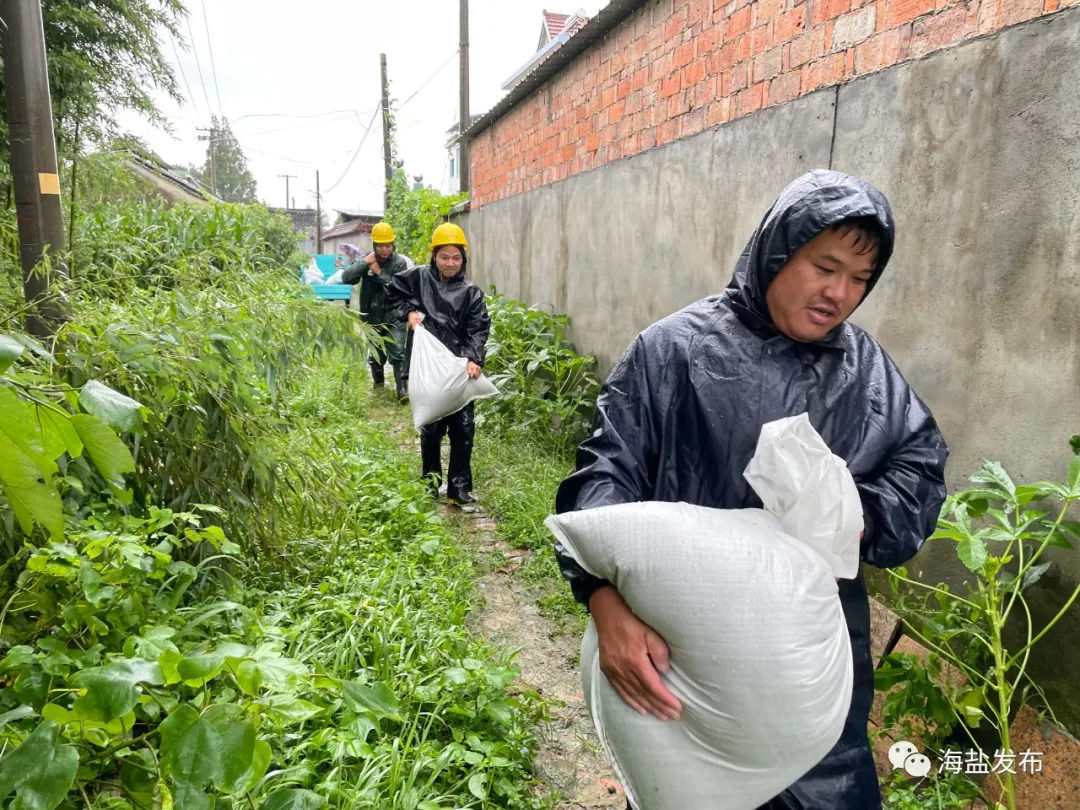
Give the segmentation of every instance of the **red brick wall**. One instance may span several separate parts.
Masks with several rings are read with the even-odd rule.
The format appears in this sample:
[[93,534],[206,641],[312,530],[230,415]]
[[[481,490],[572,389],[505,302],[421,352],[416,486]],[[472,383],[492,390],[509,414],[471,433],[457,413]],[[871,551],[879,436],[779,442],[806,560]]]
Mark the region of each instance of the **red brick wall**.
[[651,0],[475,139],[471,148],[473,208],[544,185],[812,92],[1071,5],[1080,5],[1080,0]]

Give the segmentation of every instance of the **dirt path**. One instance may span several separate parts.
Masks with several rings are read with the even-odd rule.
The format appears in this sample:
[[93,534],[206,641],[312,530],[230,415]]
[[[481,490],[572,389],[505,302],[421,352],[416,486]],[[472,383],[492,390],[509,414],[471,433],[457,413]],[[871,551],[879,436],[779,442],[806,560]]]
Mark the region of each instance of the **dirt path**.
[[[530,552],[512,548],[495,536],[496,523],[481,509],[467,516],[466,532],[473,537],[478,552],[496,560],[492,571],[479,579],[478,588],[485,604],[470,616],[470,627],[485,640],[505,650],[518,650],[516,661],[521,669],[521,680],[552,701],[551,722],[538,730],[540,745],[536,760],[537,776],[566,798],[556,806],[561,810],[592,810],[596,808],[625,808],[625,795],[614,777],[597,739],[584,702],[577,662],[579,639],[566,634],[555,635],[552,623],[541,615],[536,605],[536,593],[515,574]],[[497,564],[500,557],[506,562]]]
[[[538,593],[515,574],[531,552],[513,548],[496,536],[497,525],[481,505],[466,514],[446,506],[449,523],[461,526],[472,544],[481,574],[476,587],[484,602],[470,615],[469,628],[487,642],[508,652],[516,651],[523,682],[551,701],[550,722],[536,730],[540,745],[535,762],[538,778],[564,798],[557,806],[558,810],[591,810],[626,807],[625,793],[614,777],[597,738],[585,705],[577,663],[580,639],[567,633],[558,634],[553,623],[541,615],[536,603]],[[389,434],[402,450],[419,455],[419,442],[408,420],[408,409],[397,409],[387,397],[373,401],[375,416],[386,425]]]

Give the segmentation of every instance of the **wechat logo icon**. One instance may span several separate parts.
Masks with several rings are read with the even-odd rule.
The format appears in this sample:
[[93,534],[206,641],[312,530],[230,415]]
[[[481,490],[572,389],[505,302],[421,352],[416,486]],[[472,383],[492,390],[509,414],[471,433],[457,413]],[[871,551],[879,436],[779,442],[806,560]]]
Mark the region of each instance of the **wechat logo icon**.
[[915,745],[907,741],[898,741],[891,746],[888,752],[889,761],[894,770],[902,767],[908,775],[918,778],[924,777],[931,771],[931,762],[927,756],[919,752]]

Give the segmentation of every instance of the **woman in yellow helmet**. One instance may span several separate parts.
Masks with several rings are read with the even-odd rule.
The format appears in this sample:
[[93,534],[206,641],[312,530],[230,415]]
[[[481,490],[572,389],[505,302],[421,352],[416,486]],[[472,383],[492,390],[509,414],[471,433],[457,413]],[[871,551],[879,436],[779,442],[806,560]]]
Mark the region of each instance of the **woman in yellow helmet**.
[[[466,277],[468,240],[461,228],[451,223],[444,223],[436,228],[432,236],[430,264],[409,269],[394,276],[388,289],[389,300],[400,320],[407,321],[410,330],[423,319],[424,327],[456,355],[467,358],[467,373],[474,378],[480,375],[485,357],[490,320],[482,290]],[[462,505],[475,501],[472,491],[471,456],[475,429],[474,407],[472,402],[459,411],[421,428],[422,473],[436,495],[442,478],[441,443],[443,435],[450,434],[450,449],[447,489],[447,500],[453,504]]]
[[368,357],[375,388],[384,386],[384,366],[388,357],[392,365],[398,400],[404,402],[407,398],[404,367],[405,331],[403,325],[397,322],[387,301],[386,291],[393,277],[408,268],[406,260],[395,251],[395,235],[392,227],[387,222],[378,222],[371,230],[373,250],[365,256],[359,257],[343,271],[342,280],[346,285],[360,283],[360,310],[362,319],[374,327],[383,341]]

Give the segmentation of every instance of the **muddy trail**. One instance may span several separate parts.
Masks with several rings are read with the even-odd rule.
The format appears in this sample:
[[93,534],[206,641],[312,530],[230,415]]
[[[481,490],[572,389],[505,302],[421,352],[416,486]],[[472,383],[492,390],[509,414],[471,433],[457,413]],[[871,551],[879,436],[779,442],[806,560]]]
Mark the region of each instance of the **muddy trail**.
[[[557,810],[589,810],[626,807],[626,796],[614,776],[599,742],[584,701],[578,665],[580,639],[541,614],[536,602],[542,590],[525,582],[517,573],[532,552],[515,548],[497,536],[498,524],[484,509],[482,486],[478,505],[463,510],[443,504],[448,524],[458,528],[473,552],[479,576],[477,583],[478,602],[467,624],[474,633],[494,647],[515,656],[522,684],[538,692],[549,701],[550,721],[536,729],[539,744],[535,761],[536,775],[546,788],[561,797],[556,806]],[[389,396],[375,395],[371,415],[386,425],[388,433],[402,451],[415,454],[419,470],[419,441],[409,419],[409,409],[396,407]]]

